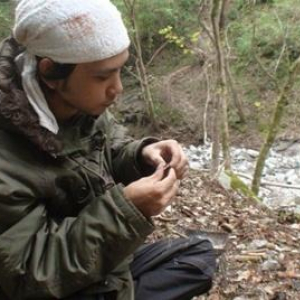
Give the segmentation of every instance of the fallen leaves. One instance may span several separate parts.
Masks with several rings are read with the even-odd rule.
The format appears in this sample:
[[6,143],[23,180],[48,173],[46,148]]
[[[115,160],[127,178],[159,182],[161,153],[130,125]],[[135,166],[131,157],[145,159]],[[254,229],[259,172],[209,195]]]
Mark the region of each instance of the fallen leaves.
[[288,271],[284,272],[278,272],[277,274],[278,278],[285,279],[300,279],[300,271],[299,273],[295,273],[295,271]]
[[216,183],[210,181],[196,172],[192,171],[189,178],[183,181],[181,189],[176,202],[171,209],[155,219],[158,229],[150,239],[155,240],[167,236],[172,238],[182,235],[183,229],[194,229],[206,231],[223,232],[229,233],[229,240],[226,253],[220,258],[219,271],[216,276],[214,286],[208,295],[202,295],[194,300],[281,300],[300,300],[300,253],[299,249],[300,231],[300,223],[295,219],[285,222],[276,212],[272,212],[263,206],[232,192],[225,190]]

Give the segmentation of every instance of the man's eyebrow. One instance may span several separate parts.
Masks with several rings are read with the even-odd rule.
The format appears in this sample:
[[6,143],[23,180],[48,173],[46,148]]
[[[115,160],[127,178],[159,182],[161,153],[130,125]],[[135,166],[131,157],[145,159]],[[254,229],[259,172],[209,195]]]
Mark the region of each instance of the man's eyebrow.
[[99,75],[104,74],[108,74],[113,73],[120,70],[121,68],[121,67],[119,68],[108,68],[95,71],[95,74],[101,74]]
[[125,65],[129,58],[129,54],[128,54],[126,59],[122,64],[122,65],[117,66],[113,68],[103,68],[99,70],[95,70],[95,72],[93,72],[97,75],[105,75],[113,73],[121,70]]

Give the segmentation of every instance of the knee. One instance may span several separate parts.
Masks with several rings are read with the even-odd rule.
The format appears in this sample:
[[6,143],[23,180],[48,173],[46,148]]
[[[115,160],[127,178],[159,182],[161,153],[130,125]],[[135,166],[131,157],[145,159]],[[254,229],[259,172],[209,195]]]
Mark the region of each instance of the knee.
[[199,294],[203,294],[209,292],[213,285],[213,277],[210,277],[205,280],[204,279],[200,285],[199,283],[199,288],[201,291],[200,290]]
[[187,253],[186,259],[199,271],[200,270],[203,275],[203,280],[207,280],[207,284],[211,287],[214,275],[216,271],[217,267],[217,259],[216,254],[210,241],[206,240],[199,240],[199,243],[196,243],[192,249],[190,249],[190,253]]

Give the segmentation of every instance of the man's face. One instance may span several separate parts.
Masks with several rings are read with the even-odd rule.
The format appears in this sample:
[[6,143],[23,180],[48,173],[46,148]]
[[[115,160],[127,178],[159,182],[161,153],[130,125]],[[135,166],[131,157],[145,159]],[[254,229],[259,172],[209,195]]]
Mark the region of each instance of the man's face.
[[49,102],[49,106],[58,117],[70,116],[80,111],[88,114],[97,116],[104,112],[106,108],[110,106],[116,100],[117,96],[123,92],[123,88],[120,76],[121,69],[129,57],[128,49],[120,54],[107,59],[91,63],[78,64],[67,80],[61,80],[57,85],[52,98]]

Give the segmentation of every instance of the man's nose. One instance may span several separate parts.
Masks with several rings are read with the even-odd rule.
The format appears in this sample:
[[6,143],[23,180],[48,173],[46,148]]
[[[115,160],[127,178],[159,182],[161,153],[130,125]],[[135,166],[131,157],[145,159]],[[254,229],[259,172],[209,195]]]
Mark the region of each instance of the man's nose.
[[116,77],[118,77],[115,88],[116,94],[119,95],[123,93],[123,86],[120,74],[119,76]]
[[109,87],[108,92],[109,97],[115,97],[123,93],[123,86],[122,81],[120,75],[121,74],[116,74],[116,75],[113,82],[111,86]]

